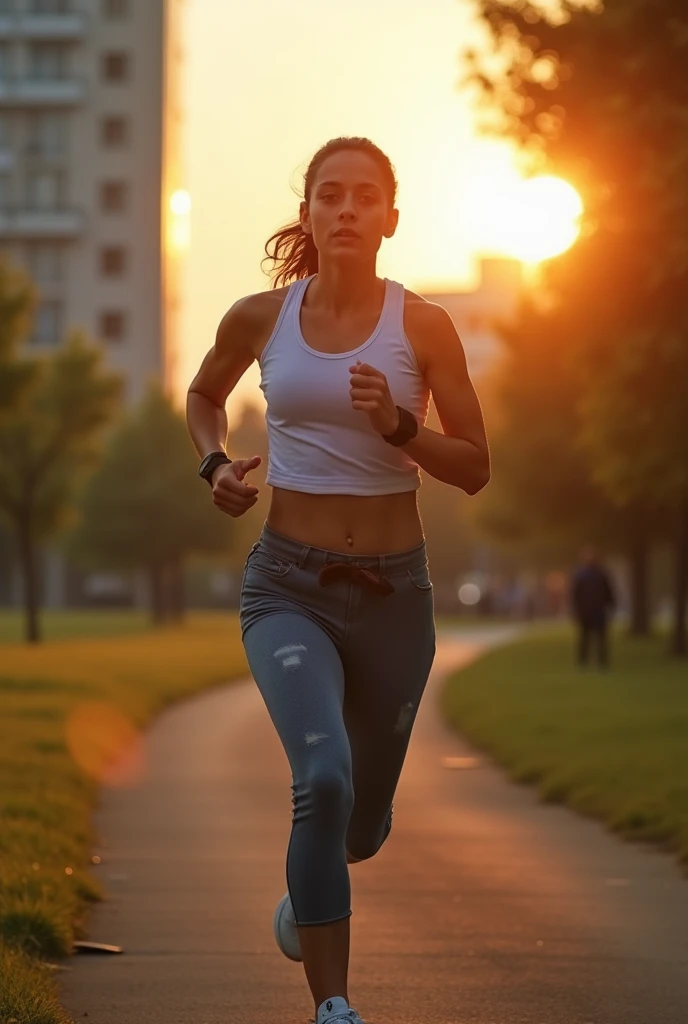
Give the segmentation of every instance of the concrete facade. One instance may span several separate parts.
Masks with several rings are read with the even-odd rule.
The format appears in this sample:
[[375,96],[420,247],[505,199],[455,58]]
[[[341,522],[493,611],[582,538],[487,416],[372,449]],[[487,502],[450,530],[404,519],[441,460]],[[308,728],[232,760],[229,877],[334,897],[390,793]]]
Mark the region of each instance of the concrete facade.
[[[29,272],[38,287],[39,303],[29,350],[42,353],[61,344],[71,328],[81,328],[104,349],[106,366],[124,375],[127,404],[138,402],[151,379],[162,380],[167,391],[172,391],[178,345],[182,245],[170,198],[185,186],[181,142],[182,122],[181,83],[184,0],[0,0],[0,253]],[[43,577],[49,604],[62,605],[65,589],[52,555]]]

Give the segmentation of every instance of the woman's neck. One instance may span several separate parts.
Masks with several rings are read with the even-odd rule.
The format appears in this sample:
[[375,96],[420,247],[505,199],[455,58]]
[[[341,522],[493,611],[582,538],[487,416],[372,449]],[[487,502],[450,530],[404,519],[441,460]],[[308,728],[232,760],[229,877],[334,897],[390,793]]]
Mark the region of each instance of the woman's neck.
[[359,311],[368,307],[376,307],[384,290],[384,283],[377,277],[374,263],[364,267],[360,265],[349,268],[335,265],[321,265],[314,280],[308,288],[306,306],[329,312],[336,316],[355,310]]

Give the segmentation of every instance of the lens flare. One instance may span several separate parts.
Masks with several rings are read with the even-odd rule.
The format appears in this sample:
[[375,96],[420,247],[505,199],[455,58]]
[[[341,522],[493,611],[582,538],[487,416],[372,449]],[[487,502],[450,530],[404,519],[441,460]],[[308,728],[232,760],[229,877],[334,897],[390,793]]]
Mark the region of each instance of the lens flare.
[[136,786],[144,775],[144,755],[142,742],[136,728],[116,706],[103,702],[85,702],[76,705],[67,719],[65,729],[67,746],[74,761],[88,776],[111,788],[126,788]]

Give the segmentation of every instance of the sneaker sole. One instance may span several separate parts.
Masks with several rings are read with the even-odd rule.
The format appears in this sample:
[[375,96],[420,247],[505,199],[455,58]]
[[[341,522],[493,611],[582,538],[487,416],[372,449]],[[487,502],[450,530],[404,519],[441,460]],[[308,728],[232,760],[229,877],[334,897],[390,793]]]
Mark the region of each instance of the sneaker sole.
[[302,958],[299,947],[298,953],[294,950],[288,950],[283,943],[281,935],[281,930],[282,918],[287,906],[287,898],[283,897],[276,908],[273,920],[273,928],[275,940],[282,954],[293,962],[302,962]]

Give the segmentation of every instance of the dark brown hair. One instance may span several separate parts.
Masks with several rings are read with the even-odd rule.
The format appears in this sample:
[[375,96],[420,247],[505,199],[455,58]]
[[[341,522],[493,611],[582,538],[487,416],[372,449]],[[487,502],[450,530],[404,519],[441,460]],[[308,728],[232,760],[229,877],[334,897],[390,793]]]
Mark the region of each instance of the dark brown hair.
[[[298,219],[272,234],[265,246],[267,256],[262,260],[261,267],[268,259],[272,260],[274,273],[272,287],[276,288],[318,272],[319,254],[311,235],[304,232]],[[328,142],[318,150],[311,160],[304,177],[304,191],[303,198],[309,205],[313,185],[318,171],[325,159],[334,153],[346,150],[354,150],[365,153],[375,160],[384,176],[390,207],[395,206],[397,185],[394,169],[388,157],[369,139],[361,137],[339,137]]]

